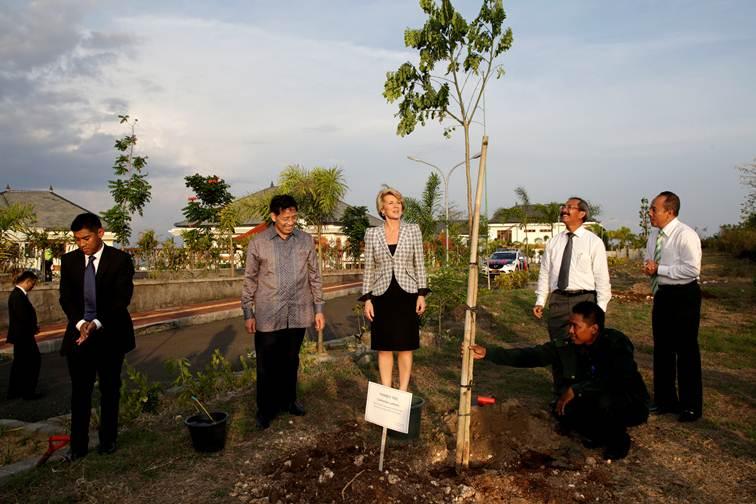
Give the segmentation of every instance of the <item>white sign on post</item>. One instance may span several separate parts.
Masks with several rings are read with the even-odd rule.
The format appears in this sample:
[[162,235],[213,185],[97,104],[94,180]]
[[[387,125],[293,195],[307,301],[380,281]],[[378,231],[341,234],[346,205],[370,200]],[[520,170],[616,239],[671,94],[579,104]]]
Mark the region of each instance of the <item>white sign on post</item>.
[[407,433],[409,428],[409,421],[413,394],[408,392],[381,385],[373,382],[369,382],[365,412],[365,420],[370,422],[398,432]]

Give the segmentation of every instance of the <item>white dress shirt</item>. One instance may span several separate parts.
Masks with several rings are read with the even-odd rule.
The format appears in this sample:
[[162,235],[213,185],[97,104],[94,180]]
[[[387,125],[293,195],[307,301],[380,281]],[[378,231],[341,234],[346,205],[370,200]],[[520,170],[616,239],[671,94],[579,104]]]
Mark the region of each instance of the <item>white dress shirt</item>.
[[[605,247],[601,239],[582,225],[574,231],[572,254],[570,263],[568,291],[583,290],[595,290],[597,294],[597,303],[605,312],[611,296],[611,288]],[[545,306],[549,294],[557,289],[559,272],[565,247],[568,240],[567,231],[563,231],[548,241],[541,260],[538,282],[536,292],[537,296],[536,305]]]
[[[102,254],[104,249],[104,244],[102,244],[98,251],[93,254],[94,259],[93,263],[94,265],[95,273],[97,272]],[[96,325],[97,329],[102,329],[102,323],[96,318],[92,320]],[[83,319],[76,324],[76,328],[80,329],[81,327],[86,321]],[[85,267],[86,268],[88,264],[90,256],[84,255]]]
[[[702,259],[701,242],[697,233],[689,226],[674,218],[662,228],[663,232],[661,254],[657,272],[659,285],[683,285],[699,279]],[[654,230],[649,236],[646,249],[646,260],[653,260],[659,230]]]

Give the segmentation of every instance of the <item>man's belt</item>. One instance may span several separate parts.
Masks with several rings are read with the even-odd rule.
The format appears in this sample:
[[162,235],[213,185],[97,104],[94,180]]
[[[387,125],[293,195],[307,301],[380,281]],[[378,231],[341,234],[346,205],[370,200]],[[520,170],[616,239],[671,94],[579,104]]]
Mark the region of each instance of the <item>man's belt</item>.
[[552,292],[563,296],[570,297],[585,295],[589,294],[596,295],[596,290],[564,290],[558,289]]
[[699,286],[697,279],[690,282],[683,284],[659,284],[659,289],[663,288],[666,290],[683,289],[694,288]]

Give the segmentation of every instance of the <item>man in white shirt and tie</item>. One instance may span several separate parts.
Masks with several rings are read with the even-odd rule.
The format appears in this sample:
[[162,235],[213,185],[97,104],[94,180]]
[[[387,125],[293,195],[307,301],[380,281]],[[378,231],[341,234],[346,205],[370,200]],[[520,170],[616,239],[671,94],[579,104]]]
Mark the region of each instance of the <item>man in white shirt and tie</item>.
[[680,422],[693,422],[702,415],[702,385],[700,353],[698,339],[701,304],[701,293],[699,283],[702,253],[700,239],[695,230],[679,221],[680,199],[676,194],[665,190],[653,200],[649,209],[650,223],[657,229],[648,237],[644,273],[650,277],[654,297],[652,315],[654,347],[653,363],[654,385],[654,403],[649,410],[656,413],[678,413]]
[[[605,312],[611,296],[611,289],[605,245],[601,239],[582,225],[590,216],[589,204],[580,197],[571,197],[560,207],[560,221],[565,224],[566,229],[548,241],[542,257],[536,293],[537,297],[533,312],[536,318],[541,319],[548,299],[549,316],[547,322],[550,339],[558,345],[569,342],[569,318],[573,307],[584,300],[597,303]],[[561,370],[554,367],[553,371],[555,390],[559,388],[562,378]]]

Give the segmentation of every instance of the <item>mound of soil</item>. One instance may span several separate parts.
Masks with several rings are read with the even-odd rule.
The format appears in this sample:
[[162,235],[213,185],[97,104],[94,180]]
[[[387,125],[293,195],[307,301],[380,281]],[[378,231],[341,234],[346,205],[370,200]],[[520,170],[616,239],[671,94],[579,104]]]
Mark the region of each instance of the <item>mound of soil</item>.
[[[514,400],[496,406],[474,409],[472,420],[473,438],[470,469],[459,474],[454,470],[453,445],[443,448],[444,459],[434,463],[438,449],[424,440],[405,444],[389,440],[383,472],[378,471],[380,444],[380,427],[360,422],[344,423],[335,431],[319,437],[314,445],[298,449],[265,465],[261,470],[237,482],[230,496],[245,502],[285,503],[332,502],[390,502],[397,503],[426,502],[562,502],[566,499],[578,501],[610,498],[612,494],[606,485],[609,478],[602,474],[595,458],[587,455],[578,441],[554,433],[552,420],[545,411],[530,412]],[[453,414],[444,418],[449,426],[446,442],[453,443],[451,433],[456,430],[456,419]]]

